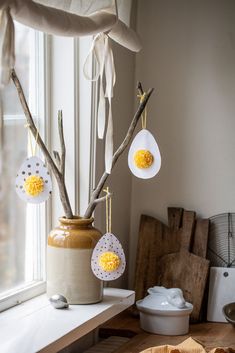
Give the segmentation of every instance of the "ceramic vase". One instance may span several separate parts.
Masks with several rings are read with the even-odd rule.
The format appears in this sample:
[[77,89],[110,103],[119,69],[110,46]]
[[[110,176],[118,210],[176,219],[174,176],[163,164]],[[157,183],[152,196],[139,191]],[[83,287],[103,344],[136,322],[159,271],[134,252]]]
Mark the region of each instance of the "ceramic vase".
[[59,218],[60,225],[51,231],[48,238],[47,255],[47,295],[50,297],[55,294],[61,294],[67,298],[69,304],[89,304],[96,303],[102,300],[103,284],[100,280],[95,277],[91,269],[91,258],[93,249],[101,236],[101,232],[92,226],[93,218],[87,219],[75,217],[73,219]]

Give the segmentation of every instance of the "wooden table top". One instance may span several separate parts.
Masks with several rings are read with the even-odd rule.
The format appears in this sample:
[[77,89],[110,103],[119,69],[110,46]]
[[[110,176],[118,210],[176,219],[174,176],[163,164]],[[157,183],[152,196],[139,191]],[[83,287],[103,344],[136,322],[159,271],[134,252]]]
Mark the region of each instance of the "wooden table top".
[[206,350],[219,347],[228,347],[232,348],[231,352],[235,353],[234,348],[235,350],[235,327],[227,323],[203,323],[190,325],[190,329],[188,335],[178,336],[166,336],[150,334],[141,329],[139,319],[132,317],[129,313],[125,312],[113,319],[103,326],[103,329],[123,330],[131,331],[136,334],[133,338],[120,349],[116,353],[139,353],[147,348],[165,344],[176,345],[184,341],[186,338],[191,337],[201,342],[205,346]]

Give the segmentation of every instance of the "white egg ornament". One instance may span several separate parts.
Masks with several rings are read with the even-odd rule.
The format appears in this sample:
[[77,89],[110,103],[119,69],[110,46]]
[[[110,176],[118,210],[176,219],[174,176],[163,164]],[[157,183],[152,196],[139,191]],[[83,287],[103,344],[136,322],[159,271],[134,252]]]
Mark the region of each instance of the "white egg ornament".
[[161,157],[159,149],[156,141],[152,134],[146,129],[142,129],[135,137],[130,147],[128,157],[128,164],[131,171],[136,177],[144,179],[148,179],[153,177],[159,172],[161,165]]
[[126,265],[125,255],[122,246],[120,242],[116,237],[116,236],[111,233],[107,233],[103,235],[96,245],[93,251],[91,261],[91,267],[93,272],[95,276],[101,280],[108,281],[114,280],[120,277],[124,273]]
[[15,185],[16,191],[19,197],[24,201],[31,203],[37,204],[46,201],[49,197],[52,191],[52,185],[51,178],[45,164],[39,157],[33,156],[34,157],[27,158],[21,166],[18,172],[16,179]]

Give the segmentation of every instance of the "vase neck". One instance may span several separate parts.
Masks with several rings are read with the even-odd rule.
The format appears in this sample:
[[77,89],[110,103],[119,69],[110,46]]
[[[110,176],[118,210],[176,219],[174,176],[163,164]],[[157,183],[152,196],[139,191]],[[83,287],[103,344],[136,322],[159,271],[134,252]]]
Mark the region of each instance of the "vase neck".
[[88,219],[80,217],[78,217],[74,216],[72,219],[68,219],[64,217],[59,218],[59,221],[61,225],[66,227],[73,228],[84,228],[92,226],[92,224],[94,220],[93,218],[88,218]]

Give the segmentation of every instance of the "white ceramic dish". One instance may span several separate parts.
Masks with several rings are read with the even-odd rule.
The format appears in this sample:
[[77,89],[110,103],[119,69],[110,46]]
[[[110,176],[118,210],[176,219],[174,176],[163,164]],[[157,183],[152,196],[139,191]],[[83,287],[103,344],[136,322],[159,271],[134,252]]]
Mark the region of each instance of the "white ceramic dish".
[[189,316],[193,309],[193,305],[184,301],[183,295],[181,290],[177,288],[167,289],[163,287],[156,287],[158,286],[148,289],[149,295],[142,300],[136,302],[137,307],[140,312],[140,318],[141,328],[146,331],[151,333],[165,335],[180,335],[187,334],[189,329]]

